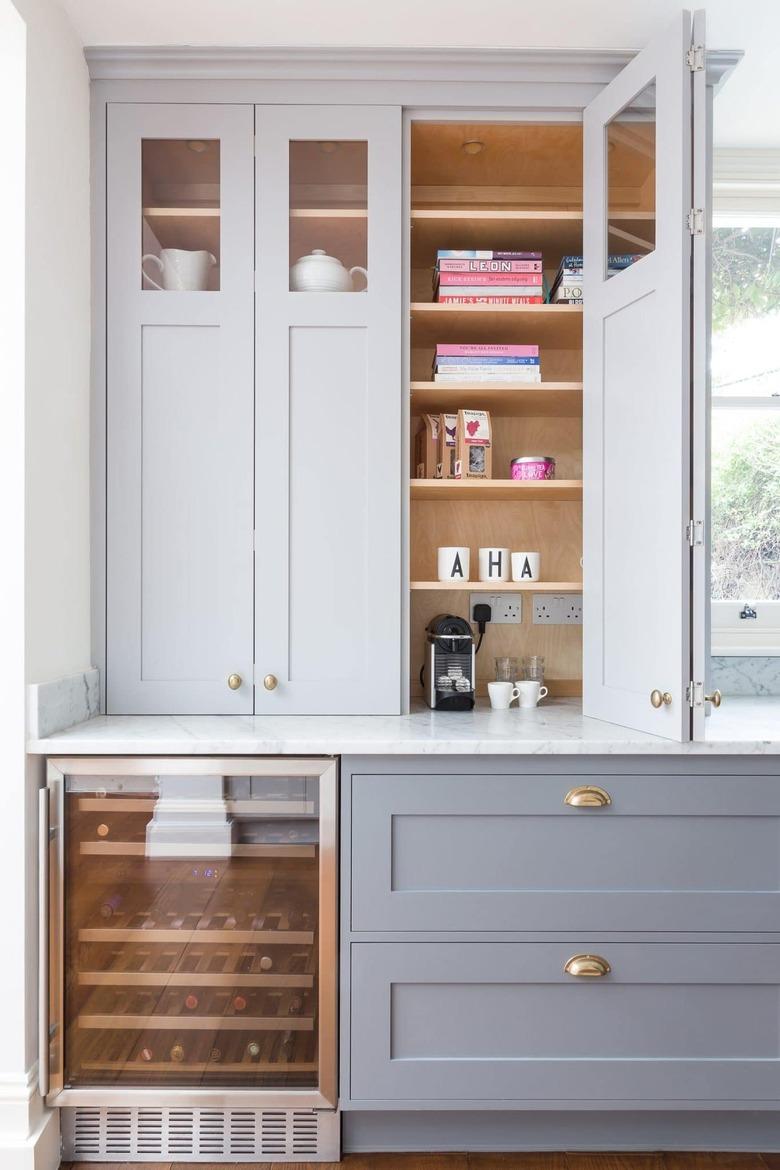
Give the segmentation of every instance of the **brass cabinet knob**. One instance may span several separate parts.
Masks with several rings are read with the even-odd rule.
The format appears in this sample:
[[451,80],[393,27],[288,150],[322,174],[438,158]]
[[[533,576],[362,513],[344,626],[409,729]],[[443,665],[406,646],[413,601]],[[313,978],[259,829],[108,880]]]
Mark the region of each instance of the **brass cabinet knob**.
[[704,696],[705,700],[711,703],[716,709],[720,707],[722,702],[722,696],[720,691],[716,689],[709,695]]
[[601,956],[588,954],[579,954],[570,958],[564,966],[564,972],[572,976],[590,978],[607,976],[611,971],[611,967],[608,961]]
[[278,680],[276,676],[272,674],[267,674],[263,680],[263,684],[266,690],[270,691],[275,690],[278,684]]
[[242,686],[242,679],[240,675],[236,673],[233,673],[229,675],[227,682],[230,689],[236,691]]
[[564,804],[574,807],[592,807],[592,808],[609,806],[612,802],[609,793],[602,788],[594,785],[586,785],[573,788],[567,792],[564,798]]
[[650,695],[650,701],[652,706],[657,709],[664,705],[671,705],[672,701],[672,695],[668,692],[662,692],[655,688]]

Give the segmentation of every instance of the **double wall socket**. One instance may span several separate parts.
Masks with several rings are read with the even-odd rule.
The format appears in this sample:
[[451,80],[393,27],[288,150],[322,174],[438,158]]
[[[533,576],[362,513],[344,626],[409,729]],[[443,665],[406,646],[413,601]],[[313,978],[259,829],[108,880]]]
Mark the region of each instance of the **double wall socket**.
[[583,615],[582,594],[565,594],[561,595],[543,594],[533,594],[533,625],[582,625]]
[[520,593],[497,593],[482,592],[470,594],[470,605],[469,618],[473,622],[474,606],[481,603],[491,605],[491,624],[520,624],[522,620],[522,597]]

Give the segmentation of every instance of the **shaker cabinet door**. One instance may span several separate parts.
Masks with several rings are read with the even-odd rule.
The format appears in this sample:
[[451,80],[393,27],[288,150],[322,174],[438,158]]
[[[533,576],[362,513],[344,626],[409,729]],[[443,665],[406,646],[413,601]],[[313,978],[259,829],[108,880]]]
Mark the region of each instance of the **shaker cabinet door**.
[[256,362],[256,713],[349,714],[394,714],[400,712],[401,516],[401,174],[401,112],[393,107],[258,107],[257,111]]
[[253,107],[110,104],[108,111],[107,176],[107,609],[106,683],[108,713],[251,713],[253,616]]
[[680,741],[690,739],[691,717],[685,691],[690,677],[691,551],[685,534],[691,506],[691,235],[687,220],[692,204],[692,74],[685,57],[691,42],[691,14],[682,11],[671,28],[641,51],[584,111],[584,387],[584,706],[586,714]]

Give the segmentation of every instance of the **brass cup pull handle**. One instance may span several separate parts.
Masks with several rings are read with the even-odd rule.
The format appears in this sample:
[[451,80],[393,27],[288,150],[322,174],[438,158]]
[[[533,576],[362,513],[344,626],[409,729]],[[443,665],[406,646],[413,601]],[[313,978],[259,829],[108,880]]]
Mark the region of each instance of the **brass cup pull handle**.
[[716,689],[709,695],[704,696],[705,700],[711,703],[714,708],[720,708],[722,701],[722,696],[720,691]]
[[668,691],[663,692],[658,689],[651,690],[650,699],[651,704],[655,709],[659,709],[665,705],[671,705],[673,700],[671,695]]
[[611,967],[608,961],[601,956],[588,954],[580,954],[570,957],[564,967],[564,972],[574,977],[583,977],[590,978],[607,976],[611,971]]
[[602,788],[594,785],[585,785],[573,788],[567,792],[564,798],[564,804],[574,807],[596,808],[609,806],[612,802],[609,793]]
[[278,684],[278,680],[276,676],[272,674],[269,674],[264,677],[263,684],[265,689],[269,691],[275,690]]
[[233,673],[229,675],[227,682],[230,689],[235,691],[241,687],[243,681],[240,675],[236,673]]

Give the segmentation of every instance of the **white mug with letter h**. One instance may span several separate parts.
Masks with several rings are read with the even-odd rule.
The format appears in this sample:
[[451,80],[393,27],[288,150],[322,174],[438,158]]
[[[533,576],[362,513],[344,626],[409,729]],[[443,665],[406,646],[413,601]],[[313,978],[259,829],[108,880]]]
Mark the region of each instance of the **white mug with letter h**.
[[438,580],[443,582],[450,581],[468,581],[470,570],[470,549],[466,547],[439,547],[437,551],[437,560]]
[[540,700],[548,695],[548,688],[535,680],[521,680],[515,684],[518,691],[519,705],[522,708],[535,708]]
[[479,548],[479,580],[483,582],[489,582],[508,581],[510,569],[510,550],[506,548],[488,548]]
[[[203,250],[188,250],[169,248],[163,248],[158,256],[152,253],[142,255],[141,268],[144,277],[154,289],[161,291],[203,291],[207,289],[209,272],[217,263],[216,257],[210,252]],[[151,277],[144,266],[148,261],[157,265],[161,284]]]

